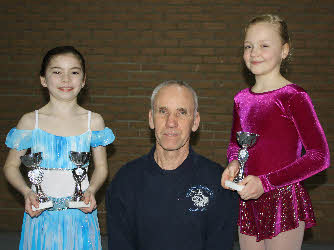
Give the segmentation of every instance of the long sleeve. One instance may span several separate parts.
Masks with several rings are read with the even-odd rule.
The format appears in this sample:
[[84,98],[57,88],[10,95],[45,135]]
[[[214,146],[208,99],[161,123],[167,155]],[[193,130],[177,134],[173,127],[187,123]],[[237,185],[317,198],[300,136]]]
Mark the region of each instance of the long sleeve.
[[212,206],[210,213],[208,217],[208,223],[207,238],[205,250],[230,250],[233,248],[234,238],[236,231],[236,223],[239,209],[238,208],[238,197],[235,192],[234,192],[220,188],[217,192],[217,196],[215,202]]
[[306,153],[301,157],[297,157],[296,161],[293,162],[274,172],[264,175],[259,176],[262,182],[265,192],[267,192],[275,188],[298,182],[306,179],[329,167],[330,159],[329,149],[324,132],[317,117],[310,98],[305,92],[297,92],[289,101],[288,110],[292,119]]
[[127,182],[123,180],[123,185],[120,179],[116,176],[110,185],[107,191],[106,198],[107,215],[108,235],[108,250],[136,250],[135,241],[134,214],[130,211],[132,207],[128,205],[131,199],[126,198],[127,194],[131,194],[131,192],[124,192],[124,184]]
[[227,156],[228,162],[231,162],[232,160],[236,160],[238,156],[238,152],[240,148],[238,144],[237,145],[236,134],[237,132],[242,130],[240,122],[240,118],[237,111],[237,105],[234,101],[233,112],[233,121],[232,125],[230,141],[227,152]]

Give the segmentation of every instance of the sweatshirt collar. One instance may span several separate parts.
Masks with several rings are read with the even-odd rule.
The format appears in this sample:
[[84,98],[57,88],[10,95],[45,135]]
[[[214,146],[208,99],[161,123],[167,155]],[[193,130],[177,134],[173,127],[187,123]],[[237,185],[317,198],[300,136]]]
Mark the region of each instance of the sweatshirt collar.
[[193,159],[196,154],[192,149],[192,148],[190,145],[188,155],[184,161],[182,162],[180,166],[173,170],[166,170],[161,168],[156,162],[154,158],[154,154],[156,147],[155,145],[154,145],[147,156],[150,163],[149,166],[151,172],[155,174],[168,175],[174,175],[192,169],[193,165],[194,165],[194,161]]

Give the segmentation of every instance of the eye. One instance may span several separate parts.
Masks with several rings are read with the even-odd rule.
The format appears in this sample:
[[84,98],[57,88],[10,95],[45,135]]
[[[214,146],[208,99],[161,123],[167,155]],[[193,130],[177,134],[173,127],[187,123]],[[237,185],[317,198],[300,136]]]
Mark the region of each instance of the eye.
[[188,114],[187,110],[183,109],[179,109],[179,114],[183,115],[187,115]]
[[162,114],[167,114],[167,109],[165,108],[159,108],[159,113]]
[[244,50],[250,49],[252,47],[249,45],[244,45]]
[[262,47],[265,48],[269,47],[269,45],[265,44],[263,44]]
[[81,74],[80,73],[79,71],[73,71],[72,74],[77,75]]
[[58,71],[54,71],[51,73],[56,74],[60,74],[62,72]]

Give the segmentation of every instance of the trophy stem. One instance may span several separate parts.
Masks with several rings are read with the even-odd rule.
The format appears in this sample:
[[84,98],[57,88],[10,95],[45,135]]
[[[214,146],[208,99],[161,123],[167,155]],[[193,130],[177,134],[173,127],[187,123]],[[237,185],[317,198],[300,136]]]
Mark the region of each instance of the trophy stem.
[[240,165],[238,175],[234,178],[233,182],[228,180],[224,182],[226,186],[234,190],[240,191],[242,190],[244,186],[239,184],[236,184],[243,180],[244,176],[244,171],[245,165],[249,157],[249,153],[247,149],[248,148],[253,146],[256,142],[258,135],[254,133],[240,131],[238,132],[237,133],[237,140],[241,148],[238,153],[238,161]]
[[85,166],[88,162],[89,164],[90,152],[79,152],[71,151],[69,157],[72,162],[77,166],[76,168],[72,169],[72,173],[75,183],[75,188],[74,193],[71,200],[67,202],[68,209],[69,208],[77,208],[88,207],[91,205],[89,204],[85,204],[83,200],[82,182],[86,177],[87,179],[87,168],[82,167]]
[[233,181],[233,182],[237,183],[243,180],[244,178],[244,169],[245,163],[240,163],[240,166],[238,174]]
[[42,192],[42,189],[40,185],[35,185],[36,189],[36,193],[39,194]]
[[82,201],[83,196],[84,194],[82,190],[81,183],[82,182],[76,182],[75,186],[75,190],[73,196],[72,201]]

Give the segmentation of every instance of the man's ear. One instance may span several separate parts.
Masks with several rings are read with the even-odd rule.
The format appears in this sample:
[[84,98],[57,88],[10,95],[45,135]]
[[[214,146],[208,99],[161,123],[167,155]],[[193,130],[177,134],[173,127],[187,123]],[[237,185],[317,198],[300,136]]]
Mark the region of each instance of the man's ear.
[[41,84],[43,87],[47,87],[47,85],[45,77],[41,76],[40,75],[40,80]]
[[153,112],[150,108],[149,115],[149,125],[151,129],[152,129],[156,128],[154,126],[153,116]]
[[197,131],[198,128],[200,123],[200,116],[199,112],[196,112],[196,115],[195,115],[193,124],[192,129],[193,132]]

